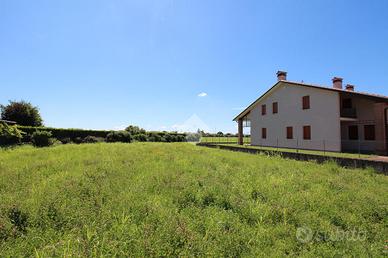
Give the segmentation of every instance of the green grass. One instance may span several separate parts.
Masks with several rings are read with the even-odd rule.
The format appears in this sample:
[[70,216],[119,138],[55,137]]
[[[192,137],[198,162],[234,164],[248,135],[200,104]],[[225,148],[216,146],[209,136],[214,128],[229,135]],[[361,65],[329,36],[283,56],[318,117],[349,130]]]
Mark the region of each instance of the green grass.
[[[286,256],[323,257],[343,256],[366,257],[383,257],[388,233],[388,177],[377,174],[371,170],[346,170],[331,163],[320,165],[310,162],[300,162],[262,155],[253,155],[200,147],[185,143],[164,144],[160,143],[66,145],[37,149],[28,146],[0,152],[0,257],[105,256],[179,256],[282,257]],[[365,237],[362,241],[338,240],[329,237],[335,232],[348,232],[355,230],[364,232]],[[314,233],[314,239],[306,244],[297,240],[296,234],[298,227],[309,227]]]
[[231,144],[227,144],[217,143],[217,145],[221,145],[237,147],[244,148],[248,148],[277,152],[275,151],[286,152],[291,152],[296,153],[296,152],[300,153],[318,155],[332,157],[356,158],[361,158],[366,159],[376,157],[376,155],[363,154],[349,153],[329,152],[318,151],[314,150],[301,150],[286,148],[282,148],[255,146],[245,145]]
[[[238,141],[238,137],[202,137],[201,140],[201,142],[209,142],[224,143],[236,143],[236,145]],[[250,137],[244,137],[244,143],[250,143]]]

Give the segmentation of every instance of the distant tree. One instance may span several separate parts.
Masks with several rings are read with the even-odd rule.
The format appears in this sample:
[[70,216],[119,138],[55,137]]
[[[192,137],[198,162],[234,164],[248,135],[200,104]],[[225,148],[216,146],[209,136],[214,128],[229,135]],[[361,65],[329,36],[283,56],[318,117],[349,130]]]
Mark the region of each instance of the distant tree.
[[219,133],[218,131],[216,135],[219,137],[222,137],[224,135],[223,132],[220,131]]
[[1,113],[1,119],[5,120],[14,121],[18,123],[16,124],[27,126],[43,126],[43,121],[39,112],[38,107],[33,106],[31,103],[23,101],[9,101],[9,104],[5,106],[0,105]]
[[147,132],[143,129],[137,126],[129,125],[131,126],[129,126],[124,130],[130,133],[131,135],[144,134]]

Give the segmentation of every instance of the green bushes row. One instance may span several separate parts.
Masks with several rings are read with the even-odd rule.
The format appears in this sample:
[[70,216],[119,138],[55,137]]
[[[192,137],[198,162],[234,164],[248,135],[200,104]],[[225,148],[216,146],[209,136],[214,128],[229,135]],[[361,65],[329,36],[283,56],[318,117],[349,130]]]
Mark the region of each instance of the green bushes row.
[[76,142],[80,140],[82,142],[85,137],[91,136],[99,138],[106,138],[107,135],[113,131],[99,130],[94,130],[72,129],[54,128],[46,127],[42,127],[22,126],[16,126],[20,129],[27,134],[23,137],[23,142],[31,142],[31,137],[34,132],[39,131],[46,131],[51,132],[53,138],[55,138],[61,141],[64,140],[64,141],[68,140],[71,142]]
[[112,131],[72,129],[51,128],[47,127],[14,126],[12,126],[5,123],[0,123],[0,146],[21,144],[21,142],[26,143],[32,143],[34,146],[39,147],[50,146],[56,141],[60,142],[63,144],[74,143],[79,144],[83,143],[112,142],[122,142],[129,143],[133,141],[146,142],[184,142],[190,140],[188,135],[174,132],[148,132],[143,129],[133,126],[129,126],[125,131]]

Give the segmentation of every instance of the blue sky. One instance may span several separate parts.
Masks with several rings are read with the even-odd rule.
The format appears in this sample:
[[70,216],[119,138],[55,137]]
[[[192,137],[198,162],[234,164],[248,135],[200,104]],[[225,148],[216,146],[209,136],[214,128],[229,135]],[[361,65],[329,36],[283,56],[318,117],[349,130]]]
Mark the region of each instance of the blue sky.
[[47,126],[104,129],[116,129],[132,124],[155,130],[172,130],[193,116],[208,126],[209,130],[235,132],[234,116],[274,84],[276,70],[288,70],[288,79],[330,85],[332,76],[342,76],[345,83],[355,84],[357,90],[388,95],[388,1],[295,1],[159,0],[111,0],[107,1],[93,0],[40,1],[0,0],[0,103],[6,104],[8,100],[27,100],[38,106]]

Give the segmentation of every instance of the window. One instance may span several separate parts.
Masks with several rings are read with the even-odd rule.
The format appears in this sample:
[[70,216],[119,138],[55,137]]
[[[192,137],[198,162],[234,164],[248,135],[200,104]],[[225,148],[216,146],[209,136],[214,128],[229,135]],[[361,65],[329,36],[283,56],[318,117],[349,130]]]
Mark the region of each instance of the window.
[[358,130],[358,126],[356,125],[352,125],[348,127],[348,136],[349,140],[358,140],[359,138]]
[[342,108],[345,109],[351,109],[352,107],[352,99],[350,98],[346,98],[348,99],[343,99],[342,102]]
[[266,115],[266,105],[262,105],[262,115]]
[[306,140],[311,140],[311,126],[304,126],[303,129],[303,139]]
[[287,139],[293,139],[293,127],[287,127],[286,130]]
[[365,125],[364,128],[364,132],[365,140],[370,141],[374,141],[376,137],[375,136],[375,125]]
[[302,98],[303,106],[303,110],[310,109],[310,96],[305,96]]
[[262,128],[262,139],[266,139],[267,137],[267,132],[266,128]]
[[348,127],[349,139],[350,140],[357,140],[359,139],[358,130],[358,126],[356,125],[352,125]]
[[275,102],[273,104],[273,114],[277,114],[278,112],[278,104],[279,103]]

